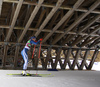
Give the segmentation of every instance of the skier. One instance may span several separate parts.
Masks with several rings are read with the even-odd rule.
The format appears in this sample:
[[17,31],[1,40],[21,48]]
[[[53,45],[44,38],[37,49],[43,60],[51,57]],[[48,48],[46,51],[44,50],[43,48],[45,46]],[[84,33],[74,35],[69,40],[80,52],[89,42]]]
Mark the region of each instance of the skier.
[[34,36],[30,38],[27,42],[24,48],[21,52],[21,54],[24,60],[23,70],[21,74],[24,76],[24,75],[28,75],[30,74],[26,72],[28,63],[28,56],[27,52],[29,51],[31,46],[34,45],[35,45],[39,44],[42,40],[42,38],[37,41],[36,42],[36,37]]

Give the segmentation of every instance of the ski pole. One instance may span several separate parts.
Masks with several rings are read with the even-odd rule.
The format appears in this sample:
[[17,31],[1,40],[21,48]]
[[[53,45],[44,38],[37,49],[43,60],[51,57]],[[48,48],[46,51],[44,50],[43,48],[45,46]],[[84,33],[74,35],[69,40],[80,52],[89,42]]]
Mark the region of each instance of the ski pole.
[[38,58],[40,58],[41,48],[41,43],[43,42],[40,42],[40,44],[39,53]]
[[[40,59],[41,47],[41,43],[43,42],[40,42],[39,52],[38,59]],[[37,68],[36,74],[37,76],[38,70]]]
[[32,53],[32,58],[33,60],[35,49],[36,45],[34,45],[33,54]]

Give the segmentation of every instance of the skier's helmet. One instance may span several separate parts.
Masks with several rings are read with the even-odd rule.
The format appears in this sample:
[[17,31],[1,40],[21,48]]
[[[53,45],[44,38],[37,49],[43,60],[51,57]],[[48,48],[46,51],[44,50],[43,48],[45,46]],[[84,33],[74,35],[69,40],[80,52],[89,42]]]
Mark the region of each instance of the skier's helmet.
[[36,37],[34,36],[32,37],[30,38],[32,39],[36,39]]

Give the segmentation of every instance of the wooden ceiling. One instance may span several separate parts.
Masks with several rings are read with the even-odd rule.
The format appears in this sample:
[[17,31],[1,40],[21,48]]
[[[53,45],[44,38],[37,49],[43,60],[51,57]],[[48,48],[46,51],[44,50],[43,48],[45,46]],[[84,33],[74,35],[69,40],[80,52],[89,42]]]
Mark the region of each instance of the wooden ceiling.
[[43,38],[42,45],[62,46],[69,47],[76,47],[95,48],[100,45],[100,0],[0,0],[0,43],[2,44],[6,42],[15,44],[18,43],[23,43],[25,44],[29,38],[30,37],[35,35],[38,39],[41,38]]

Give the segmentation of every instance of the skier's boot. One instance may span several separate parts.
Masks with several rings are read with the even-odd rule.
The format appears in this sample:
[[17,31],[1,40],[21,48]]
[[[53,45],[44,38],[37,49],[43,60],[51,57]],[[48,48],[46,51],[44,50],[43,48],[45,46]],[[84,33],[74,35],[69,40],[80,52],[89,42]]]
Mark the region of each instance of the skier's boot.
[[25,71],[25,70],[23,71],[22,71],[21,75],[26,76],[31,76],[31,74]]

